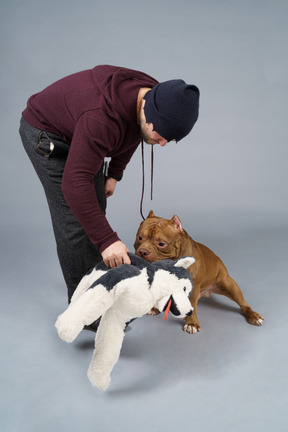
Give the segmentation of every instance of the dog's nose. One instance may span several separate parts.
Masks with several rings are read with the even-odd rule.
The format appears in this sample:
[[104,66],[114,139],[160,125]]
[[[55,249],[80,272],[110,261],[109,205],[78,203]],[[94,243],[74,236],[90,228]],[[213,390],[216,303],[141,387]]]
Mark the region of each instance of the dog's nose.
[[145,249],[140,249],[137,251],[140,257],[145,259],[148,255],[150,255],[151,252],[149,250]]

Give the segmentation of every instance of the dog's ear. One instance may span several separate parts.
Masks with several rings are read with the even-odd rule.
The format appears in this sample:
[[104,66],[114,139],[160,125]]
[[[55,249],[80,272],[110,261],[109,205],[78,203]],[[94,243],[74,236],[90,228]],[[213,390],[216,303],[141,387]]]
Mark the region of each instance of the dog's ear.
[[172,221],[170,221],[175,229],[180,232],[183,232],[183,230],[181,222],[179,218],[177,217],[179,216],[174,215],[171,220]]
[[192,265],[195,261],[195,258],[193,257],[182,257],[176,261],[174,265],[176,266],[174,267],[182,267],[186,269]]
[[148,214],[147,218],[150,218],[155,217],[153,210],[150,210],[149,214]]

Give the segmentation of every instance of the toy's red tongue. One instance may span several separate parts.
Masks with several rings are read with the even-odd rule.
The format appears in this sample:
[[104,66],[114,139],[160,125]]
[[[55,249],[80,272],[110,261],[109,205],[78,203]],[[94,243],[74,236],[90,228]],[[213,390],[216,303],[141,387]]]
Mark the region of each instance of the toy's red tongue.
[[170,309],[172,302],[172,300],[171,297],[166,308],[165,313],[164,319],[167,320]]

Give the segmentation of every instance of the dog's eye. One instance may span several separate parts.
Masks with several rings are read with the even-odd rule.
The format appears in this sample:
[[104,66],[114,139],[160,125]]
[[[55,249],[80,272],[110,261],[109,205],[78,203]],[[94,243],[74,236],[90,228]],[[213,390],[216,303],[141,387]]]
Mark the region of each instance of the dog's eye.
[[139,242],[140,241],[142,241],[142,236],[140,234],[138,237]]
[[163,242],[159,242],[156,244],[160,247],[166,247],[167,245],[167,243]]

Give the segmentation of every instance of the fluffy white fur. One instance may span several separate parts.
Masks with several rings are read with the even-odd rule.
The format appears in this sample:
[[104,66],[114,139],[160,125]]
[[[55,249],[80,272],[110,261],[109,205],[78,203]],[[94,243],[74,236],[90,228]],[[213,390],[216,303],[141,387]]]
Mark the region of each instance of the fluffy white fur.
[[[92,385],[103,391],[107,389],[111,380],[111,372],[119,357],[123,341],[126,323],[135,318],[148,314],[154,306],[161,311],[165,310],[170,297],[177,309],[177,316],[182,317],[191,314],[193,309],[189,300],[188,296],[192,289],[192,282],[187,269],[195,260],[191,257],[185,257],[180,259],[175,263],[171,261],[171,267],[183,267],[183,277],[179,278],[174,274],[170,273],[169,268],[156,268],[152,282],[150,285],[147,269],[143,268],[137,276],[126,278],[124,272],[123,277],[112,289],[108,290],[103,284],[98,284],[94,287],[96,281],[107,272],[96,268],[82,279],[76,290],[68,307],[58,318],[55,325],[60,338],[67,342],[72,342],[78,335],[85,325],[89,325],[101,316],[100,324],[96,334],[93,357],[88,370],[88,377]],[[108,272],[114,272],[111,268]],[[125,271],[125,265],[122,270]]]

